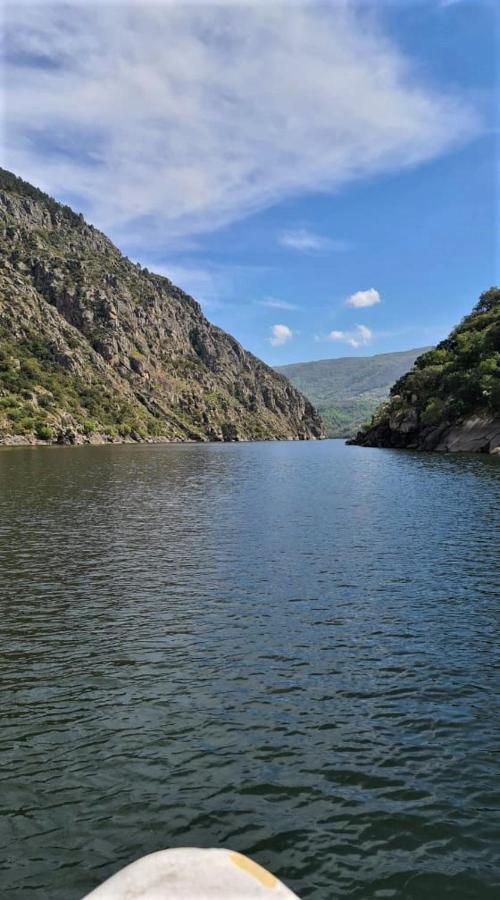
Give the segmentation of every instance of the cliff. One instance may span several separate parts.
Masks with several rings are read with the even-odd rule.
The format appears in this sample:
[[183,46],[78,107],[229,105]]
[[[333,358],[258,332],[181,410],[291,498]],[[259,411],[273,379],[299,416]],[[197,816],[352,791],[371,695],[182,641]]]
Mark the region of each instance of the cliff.
[[491,288],[482,295],[471,313],[434,349],[418,357],[412,370],[397,381],[392,388],[389,401],[378,410],[369,425],[360,431],[351,443],[368,446],[445,451],[500,453],[500,288]]
[[47,441],[63,443],[98,442],[104,440],[219,440],[306,439],[322,437],[322,424],[312,405],[285,378],[243,349],[235,339],[208,322],[197,302],[165,278],[154,274],[125,258],[105,236],[72,211],[10,173],[0,169],[0,443]]

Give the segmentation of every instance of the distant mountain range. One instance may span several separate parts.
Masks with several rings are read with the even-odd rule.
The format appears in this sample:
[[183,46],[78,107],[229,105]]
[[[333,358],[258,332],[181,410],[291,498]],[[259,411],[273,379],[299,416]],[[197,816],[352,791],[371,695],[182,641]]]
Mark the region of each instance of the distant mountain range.
[[110,240],[73,211],[7,171],[0,169],[0,443],[90,443],[125,440],[216,441],[319,438],[323,435],[321,422],[310,402],[279,374],[242,348],[236,340],[206,320],[198,303],[166,278],[153,274],[123,256]]
[[397,380],[411,369],[417,357],[432,348],[425,347],[410,350],[363,357],[347,357],[294,364],[278,367],[277,371],[287,377],[295,387],[307,396],[318,410],[323,420],[328,437],[353,437],[363,424],[369,420],[380,404],[388,398],[391,387]]

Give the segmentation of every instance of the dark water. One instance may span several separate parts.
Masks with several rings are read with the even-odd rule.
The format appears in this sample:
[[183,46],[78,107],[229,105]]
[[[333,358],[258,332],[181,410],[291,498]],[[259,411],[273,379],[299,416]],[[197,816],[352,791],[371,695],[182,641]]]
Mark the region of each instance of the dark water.
[[319,443],[0,450],[0,605],[2,638],[1,783],[2,899],[76,900],[122,865],[147,852],[174,845],[228,846],[254,856],[305,898],[392,898],[429,900],[500,897],[500,742],[499,573],[500,469],[499,460],[349,448],[338,442]]

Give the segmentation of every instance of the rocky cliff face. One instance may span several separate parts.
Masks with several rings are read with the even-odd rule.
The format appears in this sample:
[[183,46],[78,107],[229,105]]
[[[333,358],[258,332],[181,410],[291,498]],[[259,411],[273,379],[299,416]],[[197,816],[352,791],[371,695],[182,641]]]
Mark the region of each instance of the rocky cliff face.
[[440,425],[428,426],[420,426],[416,417],[407,415],[397,417],[369,428],[347,443],[376,447],[390,447],[396,449],[412,449],[428,451],[453,452],[475,452],[500,454],[500,416],[496,418],[482,415],[473,415],[453,424],[445,422]]
[[0,442],[44,440],[66,442],[130,439],[200,440],[310,439],[322,437],[322,424],[313,407],[290,383],[244,349],[234,339],[207,321],[196,301],[166,279],[126,260],[108,239],[73,212],[5,171],[0,169]]
[[351,443],[368,446],[445,451],[500,453],[500,289],[492,288],[482,295],[473,310],[448,337],[435,348],[419,357],[412,371],[400,378],[392,388],[390,399],[374,416],[369,426],[361,430]]

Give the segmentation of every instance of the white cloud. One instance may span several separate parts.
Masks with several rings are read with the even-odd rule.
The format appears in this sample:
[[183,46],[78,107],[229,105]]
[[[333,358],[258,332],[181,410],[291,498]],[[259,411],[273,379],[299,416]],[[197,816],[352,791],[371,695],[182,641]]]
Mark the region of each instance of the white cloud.
[[329,333],[328,340],[345,343],[355,348],[357,348],[368,345],[371,341],[373,337],[373,333],[366,325],[356,325],[353,329],[344,331],[334,330]]
[[273,309],[292,310],[297,310],[300,308],[296,305],[288,302],[277,298],[270,297],[263,300],[256,302],[260,305],[269,308]]
[[285,247],[300,251],[317,251],[329,249],[337,250],[346,249],[348,245],[344,242],[338,241],[333,241],[327,237],[318,234],[304,228],[286,230],[281,233],[278,240],[281,245]]
[[356,292],[350,295],[346,301],[346,305],[355,308],[363,308],[370,307],[377,304],[381,301],[380,294],[375,288],[369,288],[371,289]]
[[281,324],[272,325],[271,332],[272,336],[268,339],[270,344],[274,347],[278,347],[283,345],[293,338],[293,332],[287,325]]
[[[355,3],[320,4],[302,0],[286,3],[232,3],[130,2],[98,4],[81,0],[61,4],[48,2],[4,4],[3,29],[9,53],[1,74],[7,91],[2,117],[3,164],[59,197],[66,197],[119,242],[164,246],[166,240],[208,231],[305,191],[337,190],[354,179],[417,164],[441,154],[478,131],[478,119],[466,102],[419,82],[418,72],[367,11]],[[303,232],[301,249],[315,249],[310,242],[321,237]]]

